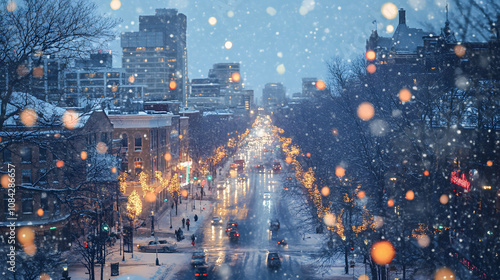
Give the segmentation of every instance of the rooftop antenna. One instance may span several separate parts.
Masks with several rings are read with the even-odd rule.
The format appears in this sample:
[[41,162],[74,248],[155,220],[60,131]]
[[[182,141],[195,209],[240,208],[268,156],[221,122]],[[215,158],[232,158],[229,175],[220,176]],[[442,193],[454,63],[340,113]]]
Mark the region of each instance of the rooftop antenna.
[[372,24],[376,25],[375,26],[375,30],[378,34],[377,26],[377,22],[378,21],[374,20],[373,19]]

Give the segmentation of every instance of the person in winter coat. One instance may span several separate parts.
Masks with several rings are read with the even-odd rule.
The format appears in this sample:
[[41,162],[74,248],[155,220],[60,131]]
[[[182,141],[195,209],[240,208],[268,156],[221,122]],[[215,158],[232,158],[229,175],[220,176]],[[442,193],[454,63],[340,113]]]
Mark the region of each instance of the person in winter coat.
[[186,221],[187,230],[189,231],[190,224],[190,220],[188,218]]

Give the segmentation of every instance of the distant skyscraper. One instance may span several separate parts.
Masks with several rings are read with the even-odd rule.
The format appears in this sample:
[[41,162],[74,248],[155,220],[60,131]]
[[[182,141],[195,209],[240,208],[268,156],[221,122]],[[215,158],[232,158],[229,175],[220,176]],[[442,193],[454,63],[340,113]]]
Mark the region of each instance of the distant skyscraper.
[[235,92],[241,91],[243,87],[241,74],[240,71],[240,63],[218,63],[213,65],[213,68],[209,70],[209,78],[218,80],[220,85],[221,95],[223,95]]
[[156,9],[156,15],[139,17],[139,31],[123,33],[121,39],[121,45],[123,49],[123,58],[122,66],[134,82],[146,85],[144,99],[153,101],[168,100],[177,100],[182,101],[184,105],[187,98],[187,79],[186,16],[180,13],[175,9]]
[[321,91],[316,86],[316,82],[319,80],[316,78],[302,78],[302,97],[316,97],[320,95]]
[[282,106],[286,104],[286,88],[280,83],[267,83],[264,89],[263,90],[262,105],[266,107],[269,107]]

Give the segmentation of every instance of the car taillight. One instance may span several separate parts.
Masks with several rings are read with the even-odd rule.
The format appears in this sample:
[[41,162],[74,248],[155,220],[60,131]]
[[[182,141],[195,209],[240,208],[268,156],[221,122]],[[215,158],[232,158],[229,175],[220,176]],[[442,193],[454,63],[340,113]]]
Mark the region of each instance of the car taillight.
[[204,272],[203,276],[207,276],[206,272],[205,274]]
[[237,238],[239,235],[240,234],[236,234]]
[[195,276],[200,276],[200,274],[199,273],[195,273]]

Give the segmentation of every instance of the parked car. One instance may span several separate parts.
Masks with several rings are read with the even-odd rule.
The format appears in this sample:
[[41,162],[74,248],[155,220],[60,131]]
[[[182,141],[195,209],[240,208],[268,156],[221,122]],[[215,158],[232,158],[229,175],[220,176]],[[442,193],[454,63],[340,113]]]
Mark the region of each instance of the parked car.
[[211,221],[211,224],[215,226],[218,226],[223,224],[223,222],[220,216],[214,216]]
[[170,242],[166,240],[161,240],[155,241],[154,240],[147,242],[138,244],[137,246],[140,251],[145,252],[156,252],[157,249],[158,251],[159,252],[172,252],[176,251],[177,244],[175,243]]
[[191,260],[191,264],[194,266],[201,266],[206,264],[206,255],[204,251],[202,250],[198,250],[194,252],[193,253]]
[[270,268],[279,268],[281,265],[281,260],[279,254],[276,252],[270,252],[268,253],[267,262],[267,266]]
[[194,273],[195,279],[208,279],[208,267],[206,265],[196,266]]

